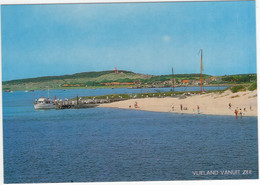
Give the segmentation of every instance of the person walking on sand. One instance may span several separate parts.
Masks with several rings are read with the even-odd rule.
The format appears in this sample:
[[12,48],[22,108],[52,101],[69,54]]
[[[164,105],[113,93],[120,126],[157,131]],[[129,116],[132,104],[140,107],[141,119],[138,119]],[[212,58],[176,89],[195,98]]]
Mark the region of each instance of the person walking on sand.
[[200,108],[198,104],[197,107],[198,114],[200,114]]
[[231,103],[229,103],[229,109],[231,109]]
[[181,103],[180,106],[181,112],[183,107]]
[[174,111],[174,105],[172,103],[172,111]]

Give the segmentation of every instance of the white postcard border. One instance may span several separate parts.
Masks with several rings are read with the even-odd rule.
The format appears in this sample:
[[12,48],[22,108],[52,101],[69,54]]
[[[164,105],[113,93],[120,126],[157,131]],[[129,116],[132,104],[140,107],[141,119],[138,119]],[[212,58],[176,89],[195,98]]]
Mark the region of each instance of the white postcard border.
[[[168,185],[209,185],[207,184],[214,185],[221,185],[225,184],[232,185],[246,185],[244,184],[256,185],[260,183],[260,179],[256,180],[202,180],[196,181],[198,180],[182,181],[161,181],[139,182],[114,182],[96,183],[86,182],[83,184],[98,185],[110,185],[114,184],[121,185],[159,185],[163,184]],[[70,4],[93,3],[132,3],[165,2],[198,2],[198,0],[135,0],[75,0],[1,0],[0,5],[9,5],[30,4]],[[0,131],[0,184],[4,184],[4,176],[3,172],[4,168],[3,159],[3,134],[2,99],[2,91],[0,91],[0,112],[1,110],[0,118],[1,122]],[[259,55],[260,51],[259,46],[259,39],[260,31],[259,33],[260,28],[259,23],[259,0],[256,0],[256,26],[257,58],[259,62]],[[255,1],[253,0],[199,0],[200,1],[206,1],[204,2],[210,1],[214,2],[215,1]],[[0,43],[0,59],[1,65],[2,63],[2,48]],[[0,80],[2,80],[2,65],[0,66]],[[259,157],[260,143],[259,136],[258,139],[258,155]],[[260,66],[257,61],[257,71],[258,75],[260,71]],[[57,183],[58,185],[70,185],[73,183]],[[1,29],[1,6],[0,7],[0,31]],[[260,158],[258,157],[258,167],[260,167]],[[257,82],[259,88],[260,79],[258,77]],[[258,125],[258,136],[260,132],[259,123]],[[73,184],[81,185],[84,183],[74,183]],[[38,183],[36,184],[50,184],[50,183]],[[1,44],[1,30],[0,32],[0,42]],[[258,114],[259,115],[260,111],[258,106]],[[2,89],[2,82],[0,86]],[[258,87],[258,94],[260,92]],[[258,98],[258,104],[259,106],[259,101],[260,102]],[[51,183],[52,184],[57,184],[55,183]]]

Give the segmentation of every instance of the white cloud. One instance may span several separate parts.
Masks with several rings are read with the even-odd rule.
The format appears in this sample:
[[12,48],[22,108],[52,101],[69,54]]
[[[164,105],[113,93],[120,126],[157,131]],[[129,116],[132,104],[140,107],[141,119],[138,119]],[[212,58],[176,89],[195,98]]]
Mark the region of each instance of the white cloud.
[[170,42],[171,41],[171,37],[167,35],[164,35],[163,37],[163,41],[166,42]]

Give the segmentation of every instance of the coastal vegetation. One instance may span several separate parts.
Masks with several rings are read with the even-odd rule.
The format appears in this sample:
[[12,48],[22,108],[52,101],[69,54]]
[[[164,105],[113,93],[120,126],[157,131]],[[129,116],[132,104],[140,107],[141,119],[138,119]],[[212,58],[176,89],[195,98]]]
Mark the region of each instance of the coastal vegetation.
[[248,89],[248,90],[252,91],[256,89],[257,89],[257,82],[256,81],[252,83]]
[[230,88],[233,93],[235,93],[241,91],[245,91],[246,90],[245,86],[241,85],[236,85],[238,86],[234,86]]
[[[127,99],[146,98],[159,98],[172,97],[176,97],[183,98],[200,93],[199,91],[185,92],[177,92],[170,91],[166,92],[160,92],[152,93],[148,92],[144,93],[138,93],[120,94],[112,94],[97,96],[93,96],[75,97],[70,100],[77,100],[78,97],[80,100],[97,99],[109,99],[111,100],[116,99],[120,100],[121,99]],[[212,93],[222,93],[226,90],[212,90],[208,91],[203,93],[203,94]]]
[[[86,72],[78,73],[70,75],[54,76],[48,76],[32,78],[14,80],[6,81],[2,82],[2,88],[4,91],[25,90],[44,90],[48,88],[53,89],[61,89],[84,88],[149,88],[154,87],[158,88],[163,87],[182,86],[199,86],[201,82],[200,79],[200,74],[193,74],[155,75],[143,74],[135,73],[131,71],[121,70],[116,71],[112,70],[107,71],[91,72]],[[256,74],[249,74],[217,76],[202,74],[203,82],[203,86],[218,85],[226,85],[230,86],[239,85],[243,85],[250,86],[249,90],[254,90],[256,87]],[[234,88],[233,91],[241,90],[242,88],[240,86]]]
[[222,81],[228,83],[234,83],[234,82],[238,84],[246,83],[251,82],[252,82],[256,81],[256,74],[241,74],[239,75],[230,75],[226,76],[226,75],[222,77]]
[[230,90],[234,93],[242,91],[247,91],[245,90],[253,91],[257,89],[257,83],[256,81],[248,84],[240,85],[241,84],[230,87]]

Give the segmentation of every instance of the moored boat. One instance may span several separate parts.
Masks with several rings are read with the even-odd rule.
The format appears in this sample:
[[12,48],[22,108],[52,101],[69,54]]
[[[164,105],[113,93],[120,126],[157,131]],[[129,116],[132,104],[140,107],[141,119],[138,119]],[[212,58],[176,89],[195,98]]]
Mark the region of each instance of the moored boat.
[[[55,109],[56,107],[55,102],[49,98],[49,87],[48,89],[48,98],[44,98],[44,97],[38,99],[38,100],[36,99],[34,103],[34,107],[36,110],[39,109]],[[56,95],[55,98],[56,100]]]
[[55,103],[49,98],[39,98],[37,101],[37,98],[34,104],[34,108],[37,109],[55,109],[56,107]]

